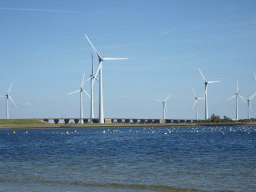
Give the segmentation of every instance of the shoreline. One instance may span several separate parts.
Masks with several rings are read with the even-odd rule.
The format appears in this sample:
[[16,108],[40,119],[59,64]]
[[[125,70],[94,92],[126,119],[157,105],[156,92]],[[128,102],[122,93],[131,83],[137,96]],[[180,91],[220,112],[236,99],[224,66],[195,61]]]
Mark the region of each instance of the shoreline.
[[25,125],[27,124],[22,125],[18,125],[0,126],[0,130],[29,129],[82,129],[107,128],[123,128],[127,127],[131,128],[146,127],[191,127],[197,127],[202,128],[200,127],[223,126],[256,126],[256,123],[247,124],[243,123],[214,123],[210,124],[210,123],[200,124],[188,123],[190,124],[180,123],[173,124],[175,123],[161,124],[127,124],[123,123],[119,124],[115,123],[111,124],[102,124],[96,123],[98,124],[66,124],[68,125],[62,124],[46,124],[42,126],[42,124],[40,125]]

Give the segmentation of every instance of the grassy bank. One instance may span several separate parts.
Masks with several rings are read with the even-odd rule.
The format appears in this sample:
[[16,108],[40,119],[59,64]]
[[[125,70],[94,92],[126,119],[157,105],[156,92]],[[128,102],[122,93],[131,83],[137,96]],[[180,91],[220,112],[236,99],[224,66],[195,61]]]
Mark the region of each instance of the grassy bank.
[[43,122],[39,120],[33,119],[0,119],[0,127],[18,126],[24,126],[24,125],[29,126],[38,125],[36,126],[43,125],[50,125],[47,123]]
[[[102,124],[98,123],[90,124],[86,123],[81,125],[82,124],[53,124],[45,122],[35,119],[0,119],[0,129],[18,129],[47,128],[93,128],[114,127],[164,127],[198,127],[199,125],[198,123],[176,123],[156,124],[136,124],[116,123]],[[234,122],[232,123],[201,123],[200,122],[200,127],[205,126],[256,126],[255,122],[248,123]]]
[[193,123],[180,123],[160,124],[136,124],[116,123],[109,123],[103,124],[97,123],[91,124],[87,123],[83,124],[76,124],[72,123],[68,124],[54,124],[45,122],[35,119],[0,119],[0,129],[10,129],[14,128],[19,129],[28,128],[93,128],[112,127],[161,127],[180,126],[197,126],[197,124]]

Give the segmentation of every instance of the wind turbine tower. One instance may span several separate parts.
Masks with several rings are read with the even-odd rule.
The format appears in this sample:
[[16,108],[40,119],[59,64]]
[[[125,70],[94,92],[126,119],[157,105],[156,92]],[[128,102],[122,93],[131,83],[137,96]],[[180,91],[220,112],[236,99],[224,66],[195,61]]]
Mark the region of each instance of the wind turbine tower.
[[95,52],[95,53],[97,56],[99,60],[99,66],[95,76],[97,76],[97,75],[99,71],[99,123],[104,123],[104,119],[103,102],[103,93],[102,84],[103,86],[102,81],[102,62],[108,60],[123,60],[128,58],[102,58],[97,51],[90,41],[86,35],[85,36],[91,45]]
[[91,122],[92,124],[92,118],[94,118],[94,102],[93,89],[93,85],[96,79],[98,82],[98,80],[94,75],[93,61],[93,57],[91,54],[92,60],[92,75],[91,73],[90,78],[85,81],[85,82],[89,80],[91,80],[91,109],[90,114]]
[[83,124],[83,107],[82,96],[82,92],[86,93],[86,95],[90,98],[91,98],[83,88],[84,82],[84,74],[83,76],[83,80],[82,81],[81,88],[79,90],[69,93],[68,95],[78,92],[80,92],[80,124]]
[[12,83],[6,95],[5,95],[0,96],[1,97],[5,97],[6,96],[6,119],[9,119],[9,113],[8,102],[9,97],[10,99],[17,108],[17,106],[14,102],[9,94],[10,91],[12,86],[13,82]]
[[203,75],[199,68],[198,68],[200,73],[201,73],[202,76],[204,81],[206,82],[204,82],[205,86],[205,120],[209,119],[208,118],[208,108],[207,93],[207,88],[208,84],[219,82],[221,81],[207,81],[205,77]]
[[243,98],[239,95],[238,90],[238,80],[237,82],[237,90],[235,94],[235,95],[228,99],[229,100],[235,97],[236,97],[236,120],[238,120],[238,96],[245,102]]
[[154,99],[157,101],[163,102],[163,119],[165,119],[165,109],[167,111],[166,103],[167,99],[171,96],[171,94],[164,100],[160,100]]
[[192,108],[193,109],[196,104],[196,118],[198,121],[198,111],[197,100],[200,99],[204,99],[202,98],[198,98],[195,93],[193,89],[192,87],[192,90],[195,96],[195,102]]
[[[94,79],[96,79],[94,76],[93,61],[93,57],[91,54],[92,58],[92,75],[90,76],[91,80],[91,113],[90,114],[91,118],[95,118],[94,117],[94,107],[93,102],[94,104],[93,98],[94,100],[93,93],[93,89]],[[91,120],[92,123],[92,119]]]

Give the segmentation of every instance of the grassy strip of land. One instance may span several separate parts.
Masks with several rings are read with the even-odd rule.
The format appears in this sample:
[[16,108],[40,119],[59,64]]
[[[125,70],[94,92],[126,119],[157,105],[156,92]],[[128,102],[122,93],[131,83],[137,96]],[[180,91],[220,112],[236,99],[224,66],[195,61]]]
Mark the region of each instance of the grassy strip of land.
[[207,126],[256,126],[256,122],[246,122],[248,123],[240,122],[234,122],[220,123],[212,122],[202,123],[204,122],[196,123],[170,123],[158,124],[154,123],[148,124],[142,124],[136,123],[132,124],[122,123],[112,123],[104,124],[96,123],[92,124],[88,123],[82,124],[76,124],[72,123],[68,124],[54,124],[45,122],[35,119],[0,119],[0,129],[29,129],[50,128],[93,128],[114,127],[145,127],[199,127],[200,123],[200,127]]

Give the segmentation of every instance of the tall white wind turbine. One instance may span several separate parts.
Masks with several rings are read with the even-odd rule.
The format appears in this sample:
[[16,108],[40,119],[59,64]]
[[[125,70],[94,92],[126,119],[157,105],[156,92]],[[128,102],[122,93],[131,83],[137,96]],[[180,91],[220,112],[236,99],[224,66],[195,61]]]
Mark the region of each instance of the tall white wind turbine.
[[95,53],[97,56],[99,60],[99,66],[95,76],[97,76],[98,72],[99,72],[99,123],[104,123],[104,119],[103,104],[103,93],[102,84],[103,86],[102,81],[102,61],[111,60],[119,60],[128,59],[126,58],[102,58],[97,51],[90,41],[86,35],[85,36],[91,45],[95,52]]
[[205,77],[203,75],[199,68],[198,68],[200,73],[201,73],[202,76],[204,81],[206,82],[204,82],[205,86],[205,120],[209,119],[208,118],[208,108],[207,93],[207,88],[208,84],[219,82],[221,81],[207,81]]
[[251,99],[252,101],[253,99],[256,95],[256,93],[254,93],[250,98],[246,98],[242,96],[240,97],[243,97],[246,101],[247,99],[248,107],[248,119],[250,119],[250,110],[249,109],[253,110],[252,109],[250,103]]
[[236,120],[238,120],[238,96],[245,102],[243,98],[239,95],[238,90],[238,80],[237,82],[237,90],[235,94],[235,95],[228,99],[229,100],[235,97],[236,97]]
[[93,61],[93,57],[91,54],[92,60],[92,75],[91,73],[90,78],[85,81],[85,82],[89,80],[92,80],[90,81],[91,85],[91,109],[90,114],[91,122],[92,124],[92,118],[94,118],[94,102],[93,89],[93,85],[96,79],[98,82],[98,80],[94,75]]
[[6,96],[6,119],[9,119],[9,113],[8,102],[9,97],[10,99],[17,108],[17,106],[14,102],[9,94],[10,91],[12,86],[13,82],[12,83],[6,95],[5,95],[0,96],[1,97],[5,97]]
[[198,108],[197,103],[198,99],[204,99],[202,98],[198,98],[195,93],[193,89],[192,87],[192,90],[195,96],[195,102],[192,108],[193,109],[196,104],[196,118],[198,121]]
[[167,109],[166,104],[167,99],[171,96],[171,94],[164,100],[160,100],[154,99],[157,101],[163,102],[163,119],[165,119],[165,109],[168,113]]
[[82,92],[83,92],[90,98],[91,98],[83,88],[84,82],[84,74],[83,76],[83,80],[82,81],[81,88],[79,90],[69,93],[68,95],[78,92],[80,92],[80,123],[83,124],[83,107],[82,96]]

